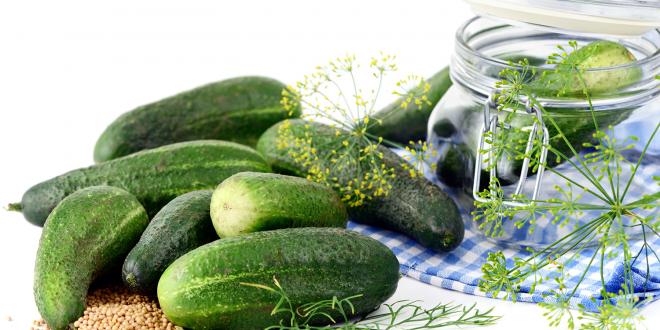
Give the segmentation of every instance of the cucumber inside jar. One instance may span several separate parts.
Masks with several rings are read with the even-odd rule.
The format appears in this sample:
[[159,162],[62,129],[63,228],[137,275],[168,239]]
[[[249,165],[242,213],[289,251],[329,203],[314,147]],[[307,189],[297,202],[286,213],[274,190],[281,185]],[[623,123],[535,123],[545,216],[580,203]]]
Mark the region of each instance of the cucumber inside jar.
[[[502,57],[515,66],[528,66],[533,68],[544,66],[548,69],[540,74],[534,70],[522,69],[522,83],[528,84],[538,97],[547,97],[571,99],[586,99],[586,94],[595,99],[639,82],[642,73],[638,67],[622,68],[617,70],[597,71],[588,71],[589,69],[630,64],[637,59],[624,45],[610,41],[594,41],[569,53],[558,55],[565,56],[563,63],[557,64],[534,57],[530,60],[523,55],[510,55]],[[436,120],[431,129],[432,133],[441,139],[451,139],[461,134],[465,145],[455,144],[446,147],[436,165],[436,175],[447,185],[458,187],[471,180],[473,166],[464,166],[474,162],[477,151],[479,126],[483,121],[483,105],[468,107],[459,106],[449,110],[444,108],[445,116],[454,111],[460,114]],[[601,129],[620,123],[627,118],[634,109],[623,109],[593,113],[588,109],[545,108],[554,120],[546,125],[550,134],[550,144],[558,149],[558,153],[548,153],[548,166],[558,165],[561,159],[557,154],[570,155],[571,151],[559,131],[570,141],[590,141],[595,129],[594,120]],[[512,148],[503,151],[498,157],[497,171],[500,182],[505,185],[512,184],[518,181],[522,166],[522,159],[520,155],[524,154],[526,141],[529,136],[528,128],[533,125],[535,118],[526,113],[523,105],[513,109],[505,109],[500,115],[500,122],[507,122],[511,128],[499,131],[496,137],[500,144],[506,143]],[[580,75],[571,73],[572,67],[561,68],[568,65],[584,70]],[[487,188],[488,182],[482,181],[481,189]],[[577,144],[578,152],[583,144]]]
[[[576,153],[584,152],[594,140],[594,133],[612,127],[614,131],[632,121],[657,116],[658,82],[655,77],[658,73],[660,38],[623,39],[599,38],[543,32],[525,27],[507,25],[484,18],[475,18],[464,25],[457,33],[456,49],[452,63],[451,74],[454,85],[434,109],[428,124],[428,141],[438,153],[435,159],[435,178],[442,184],[453,188],[456,197],[466,209],[472,209],[474,188],[476,160],[482,154],[480,183],[477,192],[487,190],[489,182],[489,169],[484,150],[479,151],[479,144],[488,122],[485,118],[485,108],[490,97],[498,101],[489,108],[490,115],[497,115],[498,125],[495,145],[506,145],[508,148],[496,148],[496,178],[504,191],[513,192],[520,178],[527,141],[530,136],[530,129],[537,119],[535,115],[526,111],[526,93],[543,104],[543,124],[548,129],[549,143],[553,150],[547,153],[546,166],[561,170],[566,166],[559,166]],[[521,232],[526,228],[514,228],[496,241],[519,245],[542,246],[548,243]],[[539,151],[532,155],[525,188],[534,182]],[[503,90],[515,91],[515,84],[525,85],[519,94],[511,95],[509,100],[496,99]],[[541,181],[543,186],[540,194],[547,198],[558,182]],[[480,227],[468,220],[467,227]],[[650,31],[655,37],[660,36],[660,31]],[[501,85],[500,81],[508,81],[508,85]]]

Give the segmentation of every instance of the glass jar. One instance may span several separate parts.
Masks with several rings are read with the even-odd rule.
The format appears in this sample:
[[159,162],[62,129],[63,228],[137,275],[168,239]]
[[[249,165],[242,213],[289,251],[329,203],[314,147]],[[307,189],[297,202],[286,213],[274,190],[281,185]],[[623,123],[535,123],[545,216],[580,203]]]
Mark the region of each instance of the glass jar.
[[[637,59],[630,64],[586,70],[584,76],[602,82],[607,86],[593,91],[592,106],[579,90],[564,92],[560,98],[552,87],[538,90],[536,96],[552,120],[563,132],[565,137],[578,152],[585,148],[585,143],[592,142],[595,130],[594,117],[602,130],[611,126],[614,135],[621,134],[618,138],[624,139],[632,129],[640,140],[630,153],[633,158],[636,150],[638,155],[660,118],[660,80],[655,79],[660,73],[660,30],[652,30],[639,37],[613,38],[608,36],[572,34],[564,31],[541,29],[533,25],[519,24],[483,17],[475,17],[464,24],[456,34],[455,52],[451,64],[451,77],[454,83],[435,108],[428,123],[428,142],[436,151],[434,173],[439,183],[453,193],[464,208],[470,210],[473,206],[473,193],[487,188],[489,180],[488,164],[479,150],[480,144],[483,149],[484,128],[489,128],[486,112],[497,116],[500,123],[507,119],[509,127],[499,128],[499,137],[511,143],[517,143],[523,152],[536,116],[525,111],[523,96],[518,110],[507,109],[497,110],[493,101],[498,92],[496,83],[502,79],[501,72],[506,69],[519,72],[521,77],[528,78],[534,71],[534,77],[553,74],[554,66],[546,64],[547,56],[557,52],[557,45],[568,47],[570,41],[576,41],[580,47],[596,40],[610,40],[623,44]],[[494,239],[500,243],[539,247],[551,243],[571,230],[564,226],[551,225],[552,215],[536,219],[536,228],[543,229],[530,232],[527,225],[519,228],[513,221],[504,221],[502,234]],[[506,194],[516,193],[522,175],[526,179],[520,191],[532,196],[538,175],[531,168],[525,176],[522,171],[525,166],[523,159],[502,155],[496,159],[496,176]],[[561,197],[555,186],[566,180],[547,170],[539,182],[539,199]],[[568,156],[572,152],[547,117],[545,121],[550,144]],[[570,177],[570,167],[553,153],[547,153],[547,166]],[[657,162],[660,154],[660,139],[655,139],[646,158]],[[641,193],[649,190],[648,183],[635,181],[630,189]],[[477,230],[489,230],[469,220],[465,227]],[[526,68],[513,64],[524,58],[530,63]],[[475,165],[483,169],[475,173]],[[533,84],[533,76],[526,83]],[[477,182],[475,175],[482,177]]]

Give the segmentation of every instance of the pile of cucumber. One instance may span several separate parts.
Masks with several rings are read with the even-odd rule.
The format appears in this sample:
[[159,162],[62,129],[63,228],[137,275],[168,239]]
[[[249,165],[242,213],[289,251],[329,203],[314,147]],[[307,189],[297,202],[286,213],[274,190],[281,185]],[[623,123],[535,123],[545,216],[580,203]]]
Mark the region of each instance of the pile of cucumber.
[[[300,110],[284,111],[279,102],[285,85],[275,80],[261,77],[241,77],[206,85],[130,111],[112,123],[97,142],[94,154],[97,164],[68,172],[33,186],[23,196],[21,203],[9,205],[11,209],[21,211],[29,222],[43,227],[36,260],[34,290],[37,307],[51,330],[66,329],[83,314],[88,289],[94,280],[104,275],[117,273],[129,289],[156,296],[166,316],[175,324],[190,329],[260,329],[281,323],[281,315],[270,315],[279,298],[272,292],[243,284],[271,285],[276,277],[295,306],[320,300],[361,295],[355,302],[355,316],[371,312],[395,292],[399,277],[399,264],[393,253],[377,241],[345,229],[347,218],[404,233],[437,252],[451,250],[462,241],[463,223],[455,205],[442,190],[422,178],[399,175],[389,195],[355,208],[347,208],[332,188],[297,177],[306,175],[303,169],[296,167],[282,150],[277,150],[274,133],[280,121],[300,116]],[[387,163],[398,164],[404,160],[384,149]],[[426,127],[425,119],[391,116],[397,120],[423,122]],[[388,123],[389,127],[402,127],[401,123]],[[328,127],[316,125],[319,134]],[[294,120],[292,125],[305,125],[299,120]],[[429,110],[418,115],[427,118]]]

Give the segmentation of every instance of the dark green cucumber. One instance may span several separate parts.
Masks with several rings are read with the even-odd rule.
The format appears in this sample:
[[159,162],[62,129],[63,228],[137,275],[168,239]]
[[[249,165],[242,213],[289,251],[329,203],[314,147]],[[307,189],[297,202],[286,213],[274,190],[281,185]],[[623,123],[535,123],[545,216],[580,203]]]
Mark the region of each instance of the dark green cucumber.
[[123,188],[135,195],[143,204],[151,217],[165,204],[176,197],[190,191],[215,188],[219,182],[236,173],[244,171],[269,172],[269,167],[261,155],[249,147],[230,142],[208,140],[184,142],[143,151],[122,158],[69,172],[31,187],[23,196],[20,207],[27,220],[36,225],[42,225],[50,212],[64,197],[81,188],[97,185],[108,185]]
[[122,189],[106,186],[95,186],[80,190],[63,199],[49,216],[43,229],[36,258],[34,285],[35,302],[41,315],[51,329],[56,330],[68,328],[70,324],[83,315],[88,288],[94,279],[117,266],[139,238],[149,221],[146,211],[135,197]]
[[147,294],[155,294],[158,280],[167,267],[180,256],[200,246],[218,239],[211,222],[209,211],[212,194],[212,190],[200,190],[187,193],[176,198],[162,208],[151,221],[138,242],[125,259],[122,270],[122,277],[125,284],[132,290]]
[[389,249],[374,239],[341,228],[292,228],[253,233],[219,240],[191,251],[175,261],[163,274],[158,284],[158,299],[164,314],[175,324],[190,329],[262,329],[288,321],[286,314],[270,315],[280,297],[273,292],[245,285],[249,283],[273,287],[273,277],[277,280],[288,295],[294,307],[335,297],[344,298],[361,294],[360,298],[353,299],[356,315],[361,315],[372,311],[395,292],[399,277],[399,265],[397,259]]
[[[452,84],[449,73],[449,67],[446,67],[426,80],[430,84],[430,89],[426,94],[430,104],[422,104],[420,109],[417,105],[411,104],[404,108],[402,106],[402,99],[397,100],[374,114],[374,119],[378,120],[380,124],[371,126],[369,133],[383,138],[387,140],[407,144],[411,141],[426,140],[427,128],[428,120],[435,106],[446,92]],[[417,90],[416,93],[421,93],[421,90]]]
[[[429,249],[436,251],[449,251],[461,244],[464,234],[464,225],[456,204],[443,190],[422,177],[412,177],[402,167],[404,160],[385,147],[380,147],[386,166],[396,169],[395,176],[391,181],[392,188],[387,196],[376,197],[365,202],[363,206],[348,208],[350,218],[355,221],[395,231],[407,235]],[[278,149],[278,132],[280,123],[267,130],[260,139],[257,148],[276,171],[306,177],[306,169],[293,161],[287,150]],[[309,130],[318,145],[324,145],[326,140],[334,137],[336,129],[324,125],[297,120],[288,120],[294,136],[304,137],[305,132]],[[351,178],[357,176],[353,173],[335,173],[335,175],[345,175]],[[328,153],[332,150],[319,150],[318,153]],[[319,159],[329,159],[331,158],[320,155]]]
[[94,159],[99,162],[115,159],[144,149],[148,149],[178,142],[206,139],[226,140],[253,146],[262,132],[284,118],[300,116],[300,111],[298,107],[290,113],[284,110],[280,104],[281,93],[287,87],[277,80],[263,77],[238,77],[202,86],[159,101],[139,107],[118,117],[103,133],[95,145]]
[[337,194],[331,188],[302,178],[269,173],[243,172],[234,175],[222,182],[214,191],[211,203],[211,217],[217,234],[223,238],[259,231],[296,227],[345,227],[347,222],[347,215],[345,207]]

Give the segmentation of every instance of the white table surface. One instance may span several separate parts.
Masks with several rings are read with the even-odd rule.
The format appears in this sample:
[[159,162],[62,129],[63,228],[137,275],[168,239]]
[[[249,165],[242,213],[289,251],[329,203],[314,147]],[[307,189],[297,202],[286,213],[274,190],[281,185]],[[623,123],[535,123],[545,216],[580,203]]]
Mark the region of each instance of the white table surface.
[[[380,51],[396,54],[401,71],[430,75],[449,62],[455,29],[473,14],[460,0],[396,1],[234,1],[226,4],[214,1],[116,1],[99,4],[87,1],[28,1],[0,2],[0,204],[18,201],[25,190],[36,183],[69,170],[91,164],[93,145],[100,132],[121,113],[135,107],[205,83],[234,76],[254,74],[272,76],[290,84],[330,58],[350,53],[366,59]],[[27,329],[31,321],[38,317],[32,296],[32,270],[40,229],[30,225],[20,215],[2,210],[0,217],[0,329]],[[493,329],[544,329],[547,323],[542,317],[543,311],[534,304],[512,303],[482,298],[429,286],[405,277],[392,300],[411,299],[430,306],[439,302],[476,303],[484,309],[494,306],[502,318]],[[648,328],[660,323],[660,302],[644,309]]]

